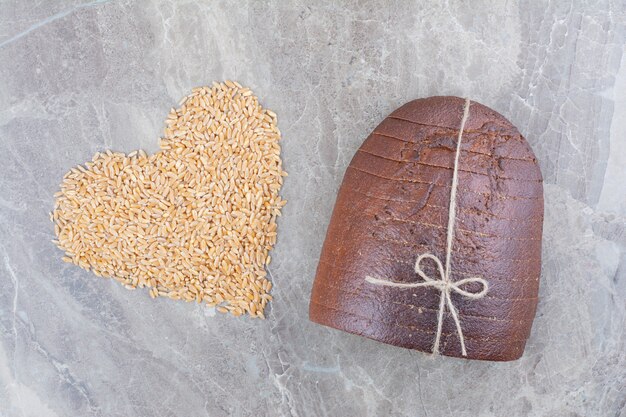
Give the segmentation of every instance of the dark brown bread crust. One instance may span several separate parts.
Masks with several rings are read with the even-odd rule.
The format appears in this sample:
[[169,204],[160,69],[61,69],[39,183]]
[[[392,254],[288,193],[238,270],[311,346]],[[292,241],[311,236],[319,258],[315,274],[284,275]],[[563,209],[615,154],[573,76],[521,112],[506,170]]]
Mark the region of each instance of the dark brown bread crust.
[[[357,151],[344,176],[323,247],[311,297],[310,318],[314,322],[397,346],[431,352],[435,335],[440,292],[433,288],[396,288],[368,284],[364,278],[369,275],[400,282],[421,281],[412,269],[417,256],[428,251],[444,261],[448,209],[456,140],[463,113],[464,100],[456,97],[432,97],[411,101],[395,111],[378,126]],[[489,282],[489,293],[480,300],[468,300],[453,292],[452,301],[458,310],[469,359],[504,361],[517,359],[522,355],[536,310],[541,261],[541,243],[543,216],[543,190],[541,173],[532,150],[514,126],[498,113],[473,101],[464,130],[460,157],[457,216],[452,257],[452,279],[456,281],[468,276],[481,276]],[[452,317],[446,312],[440,349],[442,355],[461,357],[461,349]],[[428,265],[427,272],[435,278],[434,265]]]

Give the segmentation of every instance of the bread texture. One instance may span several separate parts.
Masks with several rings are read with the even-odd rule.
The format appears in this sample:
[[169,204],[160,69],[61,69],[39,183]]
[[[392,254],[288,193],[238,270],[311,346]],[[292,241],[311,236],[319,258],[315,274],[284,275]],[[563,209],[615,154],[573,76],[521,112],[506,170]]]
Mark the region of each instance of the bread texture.
[[[372,285],[364,280],[369,275],[407,284],[421,280],[414,270],[416,257],[427,252],[445,260],[448,214],[456,145],[466,100],[456,97],[430,97],[409,102],[390,114],[361,145],[345,172],[323,246],[310,300],[310,319],[314,322],[396,346],[427,352],[432,351],[437,325],[441,292],[433,287],[403,288]],[[502,115],[472,100],[462,134],[458,179],[455,231],[451,257],[451,281],[473,276],[483,277],[489,284],[489,292],[482,299],[467,299],[453,292],[452,301],[458,312],[469,359],[505,361],[518,359],[523,353],[536,311],[541,263],[541,247],[543,216],[543,187],[540,169],[528,142]],[[454,322],[447,310],[443,318],[440,354],[461,358],[461,349]],[[435,263],[421,264],[430,276],[437,278]]]

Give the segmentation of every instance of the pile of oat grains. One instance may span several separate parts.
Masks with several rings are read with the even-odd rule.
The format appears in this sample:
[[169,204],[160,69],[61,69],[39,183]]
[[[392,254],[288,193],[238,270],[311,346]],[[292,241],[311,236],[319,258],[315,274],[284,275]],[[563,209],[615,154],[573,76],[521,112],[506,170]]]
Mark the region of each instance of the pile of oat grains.
[[115,278],[130,289],[148,287],[151,297],[163,296],[217,306],[218,311],[263,318],[272,283],[266,279],[266,268],[271,259],[268,253],[276,242],[277,230],[276,219],[285,203],[278,194],[286,174],[282,169],[276,114],[261,106],[250,90],[235,82],[228,81],[194,89],[168,116],[160,151],[149,156],[143,150],[125,154],[111,152],[97,153],[90,162],[72,169],[64,177],[51,216],[57,237],[55,243],[66,253],[63,259],[102,276]]

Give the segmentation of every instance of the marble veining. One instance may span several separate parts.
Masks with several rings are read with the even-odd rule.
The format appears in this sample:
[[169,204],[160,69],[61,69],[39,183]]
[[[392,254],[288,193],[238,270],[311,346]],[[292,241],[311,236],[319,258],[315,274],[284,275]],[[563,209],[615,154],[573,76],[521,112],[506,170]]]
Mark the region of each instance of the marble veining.
[[[626,412],[626,94],[626,4],[616,0],[542,1],[364,1],[358,2],[146,0],[138,1],[0,0],[0,235],[0,417],[122,416],[623,416]],[[337,189],[349,160],[368,133],[392,110],[412,98],[450,94],[470,97],[503,113],[526,135],[538,158],[545,178],[545,209],[543,267],[538,311],[524,357],[512,363],[492,363],[430,357],[314,325],[307,320],[308,300],[316,265]],[[283,160],[288,173],[282,195],[289,201],[279,222],[279,237],[270,270],[274,299],[266,321],[231,318],[206,307],[150,297],[61,262],[47,214],[64,171],[103,149],[156,151],[167,110],[193,87],[226,78],[235,79],[252,88],[266,106],[277,112],[283,136]]]

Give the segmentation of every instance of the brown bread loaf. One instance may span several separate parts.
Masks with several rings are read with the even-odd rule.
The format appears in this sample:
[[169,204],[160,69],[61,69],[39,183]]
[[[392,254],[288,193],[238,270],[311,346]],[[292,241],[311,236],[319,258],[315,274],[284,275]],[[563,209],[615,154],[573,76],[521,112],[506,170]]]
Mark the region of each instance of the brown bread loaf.
[[[379,125],[358,150],[347,169],[339,191],[319,263],[310,301],[310,319],[315,322],[396,346],[431,352],[437,330],[441,291],[435,287],[399,288],[372,284],[366,281],[367,275],[401,283],[423,282],[413,269],[419,254],[432,253],[443,262],[446,256],[447,223],[457,140],[463,117],[465,100],[455,97],[433,97],[412,101],[397,109]],[[452,291],[451,300],[456,309],[469,359],[508,361],[522,356],[536,310],[541,261],[543,202],[542,176],[535,157],[527,142],[513,125],[496,112],[472,100],[463,130],[459,159],[454,236],[451,253],[450,280],[456,281],[472,276],[482,277],[488,284],[488,292],[481,299],[470,299]],[[450,309],[443,314],[439,354],[462,357],[461,344]],[[424,272],[433,279],[439,279],[434,261],[427,260],[420,263]],[[478,292],[477,283],[471,283],[464,289]]]

